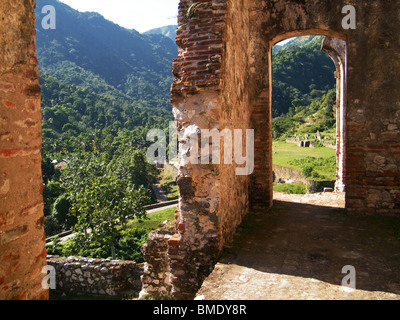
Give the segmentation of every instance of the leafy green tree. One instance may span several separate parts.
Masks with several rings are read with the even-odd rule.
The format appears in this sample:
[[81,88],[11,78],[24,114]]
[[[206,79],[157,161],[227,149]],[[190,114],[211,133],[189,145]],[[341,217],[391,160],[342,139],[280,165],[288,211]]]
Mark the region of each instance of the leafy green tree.
[[52,179],[56,172],[54,165],[51,161],[51,158],[49,157],[42,157],[41,166],[42,172],[42,176],[43,182],[45,185],[48,184],[51,179]]
[[82,241],[97,244],[108,249],[111,255],[114,260],[116,258],[115,247],[122,231],[125,229],[128,222],[136,217],[140,219],[145,215],[145,210],[143,206],[147,199],[143,187],[136,190],[128,186],[114,176],[106,175],[97,178],[83,188],[78,191],[73,193],[71,197],[72,202],[71,211],[77,218],[77,223],[73,229],[79,234],[74,238],[78,242]]
[[57,234],[62,232],[62,229],[58,222],[52,214],[45,216],[44,229],[46,236],[49,237]]
[[50,215],[52,211],[52,207],[54,202],[64,191],[63,187],[62,187],[60,182],[56,181],[54,182],[52,181],[44,185],[43,193],[44,209],[44,214],[45,216]]
[[77,220],[75,216],[71,216],[70,213],[71,204],[69,199],[70,195],[68,193],[64,193],[59,197],[57,199],[54,203],[53,208],[52,215],[57,221],[59,225],[63,227],[64,230],[68,230],[76,224]]

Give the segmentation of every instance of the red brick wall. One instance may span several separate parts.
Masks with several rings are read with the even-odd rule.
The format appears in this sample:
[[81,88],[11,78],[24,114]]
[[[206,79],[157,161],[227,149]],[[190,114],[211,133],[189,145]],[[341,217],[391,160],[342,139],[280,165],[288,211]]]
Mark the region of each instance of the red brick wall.
[[41,132],[40,89],[38,81],[38,68],[35,47],[35,32],[34,1],[20,1],[11,2],[3,0],[0,4],[0,186],[0,299],[48,299],[48,292],[42,288],[41,281],[45,275],[41,273],[42,267],[46,264],[45,237],[43,229],[44,218],[43,213],[41,165]]

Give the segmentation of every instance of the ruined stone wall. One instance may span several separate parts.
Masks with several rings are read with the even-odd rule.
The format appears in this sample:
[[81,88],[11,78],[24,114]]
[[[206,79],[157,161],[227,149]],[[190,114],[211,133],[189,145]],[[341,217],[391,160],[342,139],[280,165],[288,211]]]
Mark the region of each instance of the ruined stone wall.
[[[345,131],[341,139],[340,161],[341,177],[346,193],[346,204],[349,213],[366,214],[396,214],[400,212],[399,157],[400,81],[396,75],[400,72],[398,56],[399,48],[398,33],[400,10],[398,1],[373,0],[349,1],[246,0],[204,1],[181,0],[177,38],[180,53],[173,66],[175,78],[171,91],[173,110],[179,128],[180,164],[178,180],[181,196],[177,221],[178,232],[169,240],[173,294],[177,297],[188,297],[194,292],[216,258],[223,244],[230,239],[248,208],[268,210],[273,202],[272,177],[272,128],[271,117],[272,91],[272,46],[279,41],[292,37],[318,34],[347,41],[347,94],[340,120]],[[234,173],[237,166],[193,164],[181,155],[196,155],[193,147],[188,142],[190,137],[205,129],[254,129],[254,144],[255,156],[254,171],[249,177],[239,177]],[[356,8],[357,29],[344,29],[342,25],[344,6],[350,4]]]
[[169,222],[164,226],[151,232],[148,237],[146,242],[142,247],[142,251],[144,259],[145,260],[143,273],[141,277],[142,288],[140,292],[139,299],[155,298],[156,299],[171,298],[171,291],[172,287],[170,281],[170,270],[168,252],[168,240],[175,234],[176,230],[174,223]]
[[44,276],[41,272],[46,263],[45,238],[43,227],[44,219],[43,213],[41,163],[41,132],[40,89],[38,79],[38,65],[35,48],[35,31],[34,0],[1,0],[0,5],[0,299],[48,299],[48,291],[42,288],[41,281]]
[[142,272],[142,265],[131,261],[127,261],[73,257],[67,257],[47,256],[47,264],[55,268],[55,288],[53,290],[61,294],[67,294],[91,296],[110,297],[133,297],[137,296],[142,287],[140,279]]
[[357,2],[357,10],[358,22],[357,29],[348,33],[348,85],[347,140],[346,205],[348,213],[369,214],[399,215],[400,210],[400,80],[398,76],[400,69],[400,61],[397,56],[400,51],[399,33],[400,19],[400,3],[396,1],[363,1]]
[[290,167],[287,167],[279,165],[273,165],[274,181],[275,182],[284,181],[282,182],[288,183],[295,182],[300,183],[307,184],[307,179],[302,175],[301,171]]
[[[193,296],[204,278],[211,272],[213,264],[216,262],[221,245],[221,240],[219,223],[220,181],[218,166],[214,164],[203,164],[194,162],[201,160],[198,154],[198,144],[190,144],[190,139],[199,135],[201,129],[209,129],[220,128],[220,113],[221,99],[219,86],[223,43],[222,39],[224,27],[225,1],[221,0],[196,1],[190,0],[181,0],[179,6],[177,41],[179,48],[178,58],[174,60],[173,71],[175,78],[171,90],[171,100],[178,130],[179,152],[179,172],[177,180],[180,190],[179,211],[177,217],[177,232],[169,241],[169,250],[172,291],[173,296],[177,298],[187,298]],[[192,161],[187,160],[190,156]]]

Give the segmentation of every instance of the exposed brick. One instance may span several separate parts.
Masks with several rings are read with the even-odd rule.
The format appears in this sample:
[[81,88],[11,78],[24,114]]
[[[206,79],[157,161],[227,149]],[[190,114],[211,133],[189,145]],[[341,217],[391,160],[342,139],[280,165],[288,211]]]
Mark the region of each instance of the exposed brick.
[[0,244],[3,245],[18,239],[27,234],[29,230],[27,225],[22,225],[24,226],[18,226],[10,230],[4,231],[0,236]]
[[23,149],[6,149],[0,150],[0,158],[8,158],[22,156],[26,156],[34,154],[40,153],[40,149],[38,148],[25,148]]
[[23,84],[22,91],[26,96],[39,96],[41,91],[39,84],[33,84],[29,85],[24,85]]
[[171,246],[179,246],[181,243],[179,236],[179,234],[174,234],[168,241],[168,245]]
[[3,105],[7,108],[16,109],[16,104],[13,102],[6,100],[2,100]]

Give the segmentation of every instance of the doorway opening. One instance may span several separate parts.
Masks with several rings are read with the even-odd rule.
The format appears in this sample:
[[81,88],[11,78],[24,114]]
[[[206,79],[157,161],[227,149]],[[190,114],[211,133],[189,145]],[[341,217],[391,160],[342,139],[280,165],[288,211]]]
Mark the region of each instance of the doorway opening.
[[345,170],[346,140],[345,133],[347,49],[345,40],[321,35],[304,35],[275,42],[271,53],[272,77],[272,150],[274,199],[287,198],[296,201],[311,203],[315,201],[321,204],[321,196],[325,196],[327,205],[345,207]]

